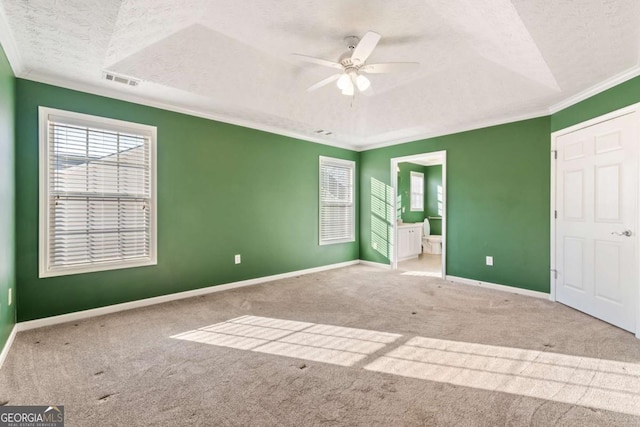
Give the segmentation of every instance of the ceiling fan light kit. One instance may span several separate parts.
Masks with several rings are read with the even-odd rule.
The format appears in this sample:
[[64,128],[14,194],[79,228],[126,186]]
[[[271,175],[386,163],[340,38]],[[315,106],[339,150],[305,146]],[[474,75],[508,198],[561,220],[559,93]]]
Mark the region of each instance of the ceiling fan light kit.
[[305,55],[293,54],[299,59],[316,64],[341,70],[341,72],[324,79],[308,88],[308,92],[318,89],[334,81],[343,95],[354,96],[356,87],[359,92],[364,92],[371,86],[371,82],[363,73],[379,74],[406,71],[416,68],[420,64],[413,62],[381,63],[364,65],[381,38],[380,34],[369,30],[360,41],[355,35],[344,38],[347,44],[348,52],[343,55],[338,62],[330,61]]
[[359,75],[355,72],[351,72],[340,75],[336,83],[337,87],[342,91],[342,94],[351,96],[355,93],[354,88],[357,87],[360,92],[364,92],[369,88],[371,83],[369,79],[363,75]]
[[352,85],[350,76],[347,74],[342,74],[338,79],[336,84],[339,89],[344,90],[350,85]]
[[369,88],[371,83],[369,79],[363,75],[358,75],[356,79],[356,85],[360,91],[364,91],[368,89]]

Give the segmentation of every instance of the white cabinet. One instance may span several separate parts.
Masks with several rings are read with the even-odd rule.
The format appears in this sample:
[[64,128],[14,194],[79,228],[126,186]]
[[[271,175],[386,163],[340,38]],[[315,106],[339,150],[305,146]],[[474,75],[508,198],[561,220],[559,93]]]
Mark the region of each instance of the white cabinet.
[[401,260],[416,257],[422,252],[421,248],[422,242],[422,223],[418,223],[414,224],[406,224],[398,225],[397,230],[397,237],[398,253],[397,251],[398,260]]

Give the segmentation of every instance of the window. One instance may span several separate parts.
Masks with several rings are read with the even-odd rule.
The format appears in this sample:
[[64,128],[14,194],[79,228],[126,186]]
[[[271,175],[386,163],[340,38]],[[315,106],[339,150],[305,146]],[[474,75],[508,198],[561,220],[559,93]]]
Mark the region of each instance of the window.
[[443,188],[441,185],[437,185],[437,210],[438,216],[443,216],[444,212],[444,199]]
[[410,191],[411,195],[410,206],[410,211],[424,211],[424,175],[423,173],[411,171],[410,174]]
[[355,221],[354,196],[355,163],[356,162],[320,156],[320,231],[319,241],[320,245],[355,241],[354,225]]
[[46,277],[156,264],[156,211],[155,160],[156,128],[148,126],[40,107],[40,277]]

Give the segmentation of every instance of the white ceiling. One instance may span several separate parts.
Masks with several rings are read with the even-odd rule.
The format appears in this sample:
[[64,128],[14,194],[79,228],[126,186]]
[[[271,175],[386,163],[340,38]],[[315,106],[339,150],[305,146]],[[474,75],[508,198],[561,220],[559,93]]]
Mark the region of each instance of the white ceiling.
[[[17,76],[185,112],[314,141],[360,149],[401,142],[545,114],[625,78],[637,75],[640,49],[640,0],[345,0],[337,1],[317,0],[0,0],[0,38]],[[403,74],[370,75],[374,95],[350,97],[342,95],[333,83],[309,94],[305,88],[334,73],[332,69],[300,62],[289,54],[298,53],[335,61],[347,50],[343,39],[350,35],[362,36],[368,29],[382,34],[382,40],[367,62],[420,61],[418,70]],[[103,80],[104,69],[143,81],[135,88]],[[320,129],[332,135],[315,133]]]

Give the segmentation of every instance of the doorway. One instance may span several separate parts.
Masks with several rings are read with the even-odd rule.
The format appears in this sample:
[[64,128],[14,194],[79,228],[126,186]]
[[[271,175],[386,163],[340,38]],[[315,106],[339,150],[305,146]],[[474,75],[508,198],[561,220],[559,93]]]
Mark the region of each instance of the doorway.
[[391,158],[391,185],[395,196],[392,203],[395,220],[393,224],[393,244],[391,253],[392,269],[404,270],[405,274],[444,278],[446,274],[446,151],[439,151],[395,158]]
[[552,170],[551,298],[557,301],[636,334],[640,339],[640,301],[638,240],[637,235],[640,230],[638,214],[638,154],[640,115],[637,104],[552,134],[553,165]]

